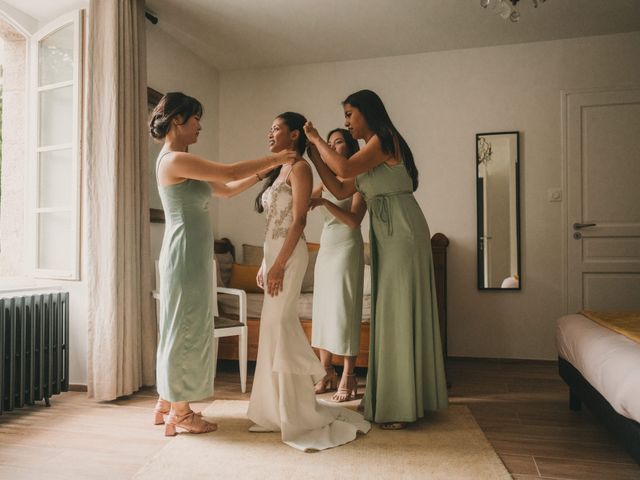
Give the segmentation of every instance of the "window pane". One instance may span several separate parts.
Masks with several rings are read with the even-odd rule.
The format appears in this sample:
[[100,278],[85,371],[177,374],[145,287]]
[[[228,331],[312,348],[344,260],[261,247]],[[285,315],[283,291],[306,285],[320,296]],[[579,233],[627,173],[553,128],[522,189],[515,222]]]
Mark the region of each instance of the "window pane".
[[71,81],[73,78],[73,64],[74,58],[73,54],[74,38],[74,33],[73,24],[69,24],[56,31],[39,42],[39,81],[38,85],[42,86],[65,81]]
[[71,148],[57,151],[41,152],[39,155],[39,183],[38,208],[45,208],[60,207],[69,208],[72,206],[72,186],[71,182],[72,178],[72,153]]
[[42,147],[67,143],[71,143],[72,139],[73,117],[72,113],[73,103],[72,99],[73,89],[71,86],[40,92],[40,105],[39,146]]
[[48,212],[48,213],[38,213],[39,246],[38,265],[38,269],[63,270],[72,270],[72,259],[71,251],[73,244],[71,237],[71,216],[70,212]]

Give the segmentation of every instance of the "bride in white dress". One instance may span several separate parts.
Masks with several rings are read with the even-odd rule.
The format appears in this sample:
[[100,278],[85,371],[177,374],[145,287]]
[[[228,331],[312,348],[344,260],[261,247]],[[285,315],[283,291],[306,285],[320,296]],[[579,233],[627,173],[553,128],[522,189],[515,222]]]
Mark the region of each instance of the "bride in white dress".
[[[304,160],[272,171],[263,191],[256,200],[256,209],[267,212],[267,222],[264,246],[264,257],[257,279],[258,284],[266,290],[260,324],[258,355],[248,412],[248,417],[255,423],[249,430],[255,432],[281,432],[283,442],[295,448],[305,451],[321,450],[345,444],[355,439],[358,432],[367,433],[371,426],[359,413],[345,408],[325,405],[316,400],[314,385],[327,373],[314,353],[305,335],[297,315],[297,303],[308,260],[308,252],[303,233],[312,185],[311,166]],[[301,114],[286,112],[275,118],[269,133],[269,146],[272,153],[291,147],[303,154],[306,143],[303,127],[306,120]]]

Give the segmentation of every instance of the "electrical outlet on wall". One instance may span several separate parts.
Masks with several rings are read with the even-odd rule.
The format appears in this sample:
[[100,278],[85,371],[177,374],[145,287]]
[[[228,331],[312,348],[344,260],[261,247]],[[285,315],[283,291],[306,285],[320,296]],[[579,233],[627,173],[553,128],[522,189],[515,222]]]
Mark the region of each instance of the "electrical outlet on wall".
[[562,190],[558,188],[549,188],[547,192],[547,197],[549,202],[561,202],[562,200]]

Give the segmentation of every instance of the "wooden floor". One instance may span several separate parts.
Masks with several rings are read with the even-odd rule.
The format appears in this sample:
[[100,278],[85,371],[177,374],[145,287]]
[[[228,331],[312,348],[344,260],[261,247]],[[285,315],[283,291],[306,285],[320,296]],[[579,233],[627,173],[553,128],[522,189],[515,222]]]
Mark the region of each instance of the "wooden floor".
[[[452,384],[450,394],[451,402],[468,406],[487,437],[515,479],[640,479],[640,468],[605,428],[601,426],[587,410],[573,412],[568,409],[568,390],[558,375],[555,363],[451,359],[447,370]],[[42,478],[51,479],[128,479],[168,441],[162,434],[162,427],[151,426],[151,410],[155,401],[155,391],[146,389],[134,395],[114,402],[98,403],[89,401],[83,392],[70,392],[54,397],[51,409],[40,405],[8,412],[0,416],[0,477],[14,480]],[[216,380],[216,399],[248,399],[249,395],[240,393],[236,364],[224,362]],[[208,400],[194,405],[200,410],[209,404]]]
[[450,397],[452,402],[467,404],[488,439],[514,477],[520,480],[538,478],[587,480],[640,479],[640,467],[626,452],[621,444],[584,408],[579,413],[568,409],[568,388],[558,375],[556,362],[533,362],[457,359],[449,361],[448,374],[451,382]]

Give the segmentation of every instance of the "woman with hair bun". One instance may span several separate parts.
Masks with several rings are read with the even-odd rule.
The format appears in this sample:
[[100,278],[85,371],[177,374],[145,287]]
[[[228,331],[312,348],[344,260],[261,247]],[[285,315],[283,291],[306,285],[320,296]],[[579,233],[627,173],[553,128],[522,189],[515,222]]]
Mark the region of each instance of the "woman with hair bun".
[[211,195],[231,196],[241,192],[260,181],[264,173],[282,164],[296,162],[298,152],[286,149],[262,158],[229,164],[215,162],[187,152],[188,146],[197,142],[203,109],[199,101],[180,92],[172,92],[163,96],[151,115],[149,123],[150,134],[164,144],[156,163],[156,176],[166,222],[159,262],[160,296],[159,340],[157,354],[157,386],[159,398],[155,408],[155,424],[164,424],[166,415],[165,435],[174,436],[178,427],[192,433],[206,433],[216,430],[216,424],[208,422],[191,410],[189,402],[209,397],[213,394],[214,363],[213,358],[213,292],[212,277],[213,255],[213,236],[208,207]]
[[[304,160],[273,171],[263,190],[256,199],[256,210],[267,213],[264,247],[264,258],[257,277],[257,284],[266,290],[261,314],[257,360],[247,416],[254,422],[250,432],[280,432],[283,442],[299,450],[308,451],[322,450],[344,444],[355,439],[359,431],[367,432],[371,426],[356,412],[337,407],[333,408],[317,403],[313,384],[325,375],[325,370],[313,351],[302,328],[297,312],[297,305],[303,279],[308,263],[308,249],[303,235],[312,187],[312,173],[310,165]],[[272,153],[294,148],[302,156],[307,143],[303,127],[306,121],[303,115],[293,112],[286,112],[275,117],[268,135],[269,147]]]
[[331,149],[310,122],[304,126],[307,136],[319,151],[322,161],[314,162],[323,181],[335,175],[356,181],[352,187],[332,192],[338,198],[344,198],[358,191],[366,201],[370,217],[370,236],[372,275],[372,314],[370,328],[369,363],[364,401],[365,418],[376,422],[386,429],[400,429],[424,416],[426,411],[447,408],[448,401],[438,317],[435,281],[429,229],[424,215],[413,194],[418,186],[418,173],[411,150],[392,122],[379,96],[370,90],[362,90],[349,95],[343,102],[345,124],[354,138],[364,140],[366,145],[349,159]]

